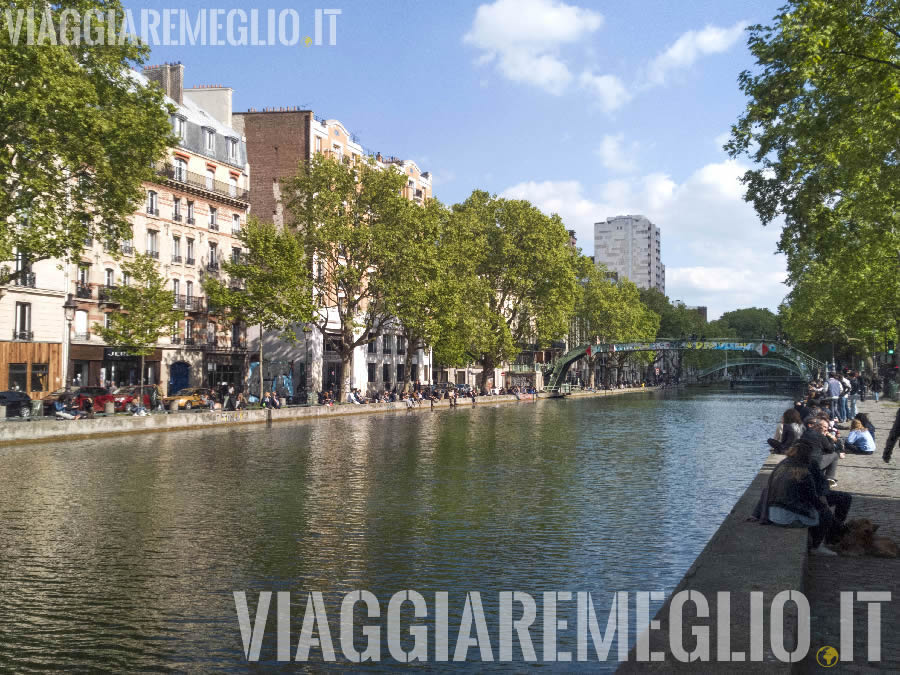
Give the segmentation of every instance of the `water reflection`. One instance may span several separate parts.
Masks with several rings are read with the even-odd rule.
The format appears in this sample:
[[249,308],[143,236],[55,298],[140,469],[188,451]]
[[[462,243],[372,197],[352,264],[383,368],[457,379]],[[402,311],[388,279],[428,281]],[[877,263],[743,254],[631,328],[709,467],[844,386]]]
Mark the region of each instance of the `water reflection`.
[[[370,589],[385,604],[396,590],[416,589],[432,602],[436,591],[451,592],[451,656],[465,590],[481,590],[489,625],[496,631],[498,592],[518,589],[539,598],[544,590],[591,591],[606,608],[612,591],[671,590],[757,471],[767,452],[764,442],[787,401],[767,396],[707,393],[674,397],[642,395],[403,413],[369,417],[0,448],[0,666],[10,669],[96,667],[115,669],[245,669],[232,590],[262,591],[290,590],[294,595],[294,643],[309,589],[324,592],[336,641],[340,597],[351,590]],[[275,659],[274,639],[266,638],[262,658]],[[560,635],[560,648],[574,648],[571,636]],[[540,655],[540,630],[533,635]]]

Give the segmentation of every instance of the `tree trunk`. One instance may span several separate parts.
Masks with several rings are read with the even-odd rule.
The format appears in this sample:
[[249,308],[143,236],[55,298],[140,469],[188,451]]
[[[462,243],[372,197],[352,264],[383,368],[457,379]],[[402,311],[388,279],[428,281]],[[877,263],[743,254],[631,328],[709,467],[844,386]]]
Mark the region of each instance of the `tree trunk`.
[[484,355],[480,361],[482,368],[482,372],[479,379],[479,388],[482,392],[487,389],[487,383],[488,379],[492,378],[494,374],[494,359],[492,356]]
[[416,350],[417,342],[416,340],[412,339],[407,334],[406,339],[405,370],[404,368],[405,382],[405,388],[408,392],[413,390],[412,369],[412,357]]
[[595,384],[595,362],[596,356],[592,355],[593,356],[588,357],[589,379],[588,377],[589,384],[589,388],[594,388]]
[[350,391],[352,380],[351,366],[352,362],[352,350],[348,351],[345,349],[341,349],[341,361],[342,365],[341,374],[341,386],[338,392],[338,402],[345,402]]
[[264,329],[262,324],[259,324],[259,399],[260,404],[262,404],[264,393],[264,372],[263,349],[263,345]]

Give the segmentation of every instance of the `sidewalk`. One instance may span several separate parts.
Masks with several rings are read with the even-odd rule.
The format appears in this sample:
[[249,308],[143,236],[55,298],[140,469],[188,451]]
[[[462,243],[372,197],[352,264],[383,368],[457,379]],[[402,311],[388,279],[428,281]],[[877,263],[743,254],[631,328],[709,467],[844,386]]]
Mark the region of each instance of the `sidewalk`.
[[[809,556],[806,591],[811,607],[811,639],[809,655],[797,670],[806,673],[819,673],[827,671],[816,663],[816,653],[822,646],[831,645],[840,652],[841,662],[826,672],[855,673],[879,671],[900,672],[900,634],[896,631],[900,623],[900,559]],[[867,401],[858,405],[858,411],[867,413],[876,429],[876,451],[873,456],[849,455],[839,463],[836,489],[853,494],[853,502],[849,518],[868,518],[880,526],[878,533],[900,543],[900,451],[895,449],[891,464],[885,464],[882,459],[883,447],[897,412],[897,403]],[[881,603],[881,662],[870,662],[867,658],[867,604],[854,602],[853,662],[844,662],[847,657],[840,644],[840,591],[890,591],[892,601]]]

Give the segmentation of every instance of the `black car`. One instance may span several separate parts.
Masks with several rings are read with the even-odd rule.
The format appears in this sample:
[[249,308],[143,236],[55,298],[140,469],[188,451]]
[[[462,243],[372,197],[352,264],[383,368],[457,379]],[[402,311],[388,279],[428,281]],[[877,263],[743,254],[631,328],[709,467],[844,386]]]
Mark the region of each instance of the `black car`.
[[6,406],[6,417],[16,417],[27,418],[31,416],[31,399],[27,394],[17,391],[0,391],[0,406]]

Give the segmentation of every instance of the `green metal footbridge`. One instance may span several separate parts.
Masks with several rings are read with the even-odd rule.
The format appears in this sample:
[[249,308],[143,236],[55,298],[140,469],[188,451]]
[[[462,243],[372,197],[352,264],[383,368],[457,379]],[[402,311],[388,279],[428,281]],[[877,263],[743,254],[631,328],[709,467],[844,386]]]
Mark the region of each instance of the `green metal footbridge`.
[[[751,341],[737,341],[730,339],[693,340],[659,339],[652,342],[641,342],[586,344],[572,349],[557,359],[545,373],[544,391],[553,394],[560,392],[569,368],[578,360],[587,356],[635,352],[695,351],[734,352],[741,355],[728,366],[749,364],[764,365],[782,369],[804,378],[811,379],[825,372],[826,367],[824,363],[781,341],[767,341],[763,339]],[[707,369],[706,375],[726,367],[724,363]]]

